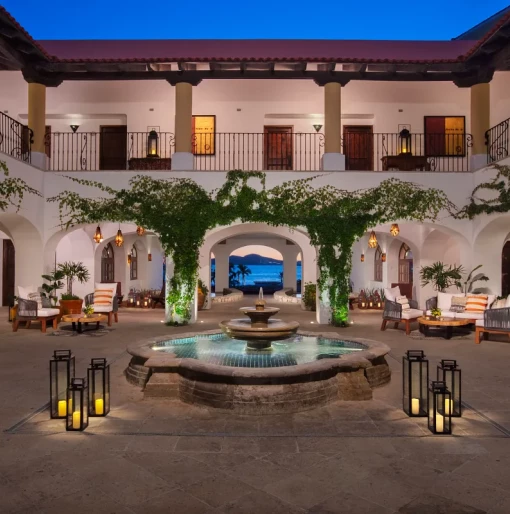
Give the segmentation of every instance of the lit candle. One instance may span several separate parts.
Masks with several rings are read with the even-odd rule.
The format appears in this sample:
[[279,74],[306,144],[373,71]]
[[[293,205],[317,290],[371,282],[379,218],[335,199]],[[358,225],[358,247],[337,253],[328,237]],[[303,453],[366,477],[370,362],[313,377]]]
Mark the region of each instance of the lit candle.
[[140,301],[138,300],[137,299],[136,305],[139,306],[140,305]]
[[373,303],[371,302],[369,302],[369,307],[372,308],[373,307]]
[[417,398],[412,398],[412,407],[411,411],[413,415],[418,415],[420,411],[420,400]]
[[144,302],[144,307],[147,307],[148,303],[146,299]]
[[81,424],[81,414],[79,411],[75,411],[72,415],[72,428],[75,429],[79,429]]
[[103,415],[104,413],[104,400],[101,398],[99,398],[95,400],[95,411],[96,415]]
[[66,412],[66,402],[65,400],[61,400],[59,401],[58,402],[58,416],[61,417],[65,417],[67,413]]
[[445,399],[445,414],[452,414],[453,412],[453,400]]
[[361,304],[362,308],[365,308],[365,304],[366,306],[365,302],[362,302]]
[[444,416],[438,413],[436,413],[436,431],[440,433],[443,432],[444,432]]

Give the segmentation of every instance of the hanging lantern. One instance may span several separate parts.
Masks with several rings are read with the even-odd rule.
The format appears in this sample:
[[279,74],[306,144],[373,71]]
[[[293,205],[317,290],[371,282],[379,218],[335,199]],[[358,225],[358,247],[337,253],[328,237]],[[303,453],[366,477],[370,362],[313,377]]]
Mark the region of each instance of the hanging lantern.
[[428,412],[428,362],[422,350],[408,350],[406,354],[403,358],[403,410],[408,416],[417,417],[426,417]]
[[122,247],[124,240],[123,235],[120,228],[119,229],[115,238],[115,245],[118,247]]
[[409,130],[407,129],[403,129],[399,134],[399,153],[402,154],[411,154],[411,134]]
[[145,231],[145,229],[141,226],[137,226],[136,232],[138,236],[140,236],[144,235]]
[[97,227],[94,235],[93,238],[94,241],[99,244],[100,243],[103,241],[103,238],[101,230],[99,224]]
[[88,389],[86,381],[84,378],[72,378],[67,393],[68,404],[70,407],[67,415],[66,426],[66,431],[83,431],[88,425]]
[[157,132],[153,130],[151,130],[148,135],[147,142],[147,157],[158,157],[158,141],[159,137]]
[[441,360],[441,361],[437,368],[437,381],[444,382],[451,395],[450,403],[445,403],[445,409],[446,413],[450,413],[452,417],[461,417],[461,370],[457,365],[456,360]]
[[399,233],[400,232],[399,225],[396,223],[395,223],[391,225],[390,232],[392,236],[396,237]]
[[148,261],[151,262],[152,260],[152,255],[149,251],[148,256]]
[[375,233],[376,232],[372,231],[369,238],[368,245],[371,248],[376,248],[378,244],[377,238]]
[[361,262],[363,262],[365,261],[365,256],[363,252],[361,255],[361,260],[360,258]]
[[88,402],[89,416],[96,417],[106,416],[110,410],[110,368],[105,358],[93,358],[88,369]]
[[381,260],[382,262],[386,262],[387,258],[386,254],[385,252],[381,254]]
[[429,396],[428,401],[429,405],[428,412],[428,427],[431,432],[435,434],[452,434],[451,419],[451,393],[449,392],[445,382],[439,381],[433,381],[429,389]]
[[66,408],[67,390],[71,381],[75,373],[75,359],[70,350],[55,350],[53,357],[50,361],[50,418],[66,418],[68,409]]

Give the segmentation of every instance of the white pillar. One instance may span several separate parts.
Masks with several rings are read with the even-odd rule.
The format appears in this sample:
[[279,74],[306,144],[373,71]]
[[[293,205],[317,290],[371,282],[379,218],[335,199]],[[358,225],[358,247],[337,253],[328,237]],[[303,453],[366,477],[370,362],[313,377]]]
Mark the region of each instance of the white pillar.
[[299,252],[298,248],[294,246],[290,246],[281,251],[283,259],[283,288],[291,288],[296,291],[297,283],[297,256]]
[[215,258],[215,281],[216,293],[221,294],[224,288],[229,288],[229,259],[230,253],[228,249],[219,248],[217,245],[213,251]]

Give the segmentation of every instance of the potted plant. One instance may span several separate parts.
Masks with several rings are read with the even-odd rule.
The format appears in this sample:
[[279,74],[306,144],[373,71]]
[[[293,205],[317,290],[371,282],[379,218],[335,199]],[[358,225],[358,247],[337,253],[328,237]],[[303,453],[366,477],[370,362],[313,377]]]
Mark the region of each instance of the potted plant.
[[88,305],[84,308],[83,309],[84,317],[87,318],[92,316],[94,312],[94,309],[92,305]]
[[440,319],[442,313],[441,309],[437,308],[435,308],[430,310],[432,319]]
[[43,292],[42,292],[41,296],[48,298],[52,302],[55,307],[58,301],[57,291],[64,287],[62,280],[65,278],[63,272],[60,270],[55,269],[52,273],[43,275],[42,274],[42,278],[48,282],[42,285]]
[[207,287],[201,279],[199,277],[198,282],[197,292],[198,296],[198,310],[202,310],[204,306],[206,298],[209,292],[209,291]]
[[316,284],[312,283],[305,283],[303,299],[303,303],[306,309],[312,311],[316,311]]
[[76,280],[80,283],[84,283],[87,282],[90,276],[88,270],[82,262],[73,262],[70,261],[58,264],[58,270],[62,272],[63,276],[66,280],[67,285],[67,289],[66,293],[62,294],[60,300],[61,314],[81,314],[82,310],[83,301],[84,300],[73,294],[72,288],[74,280]]
[[422,287],[430,283],[431,283],[436,291],[440,292],[444,292],[453,285],[457,286],[460,289],[462,289],[462,283],[461,281],[464,270],[462,266],[457,266],[447,265],[439,261],[427,266],[422,266],[420,272],[421,283]]

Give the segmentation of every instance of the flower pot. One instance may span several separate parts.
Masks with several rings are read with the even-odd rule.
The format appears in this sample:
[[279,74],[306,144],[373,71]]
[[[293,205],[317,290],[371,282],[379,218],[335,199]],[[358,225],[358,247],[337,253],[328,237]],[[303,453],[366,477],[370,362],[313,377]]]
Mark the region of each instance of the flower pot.
[[60,300],[59,305],[60,303],[60,315],[73,314],[81,314],[82,312],[83,299],[76,300]]
[[200,289],[198,289],[197,292],[198,297],[197,302],[198,306],[198,310],[202,310],[204,306],[206,297]]

